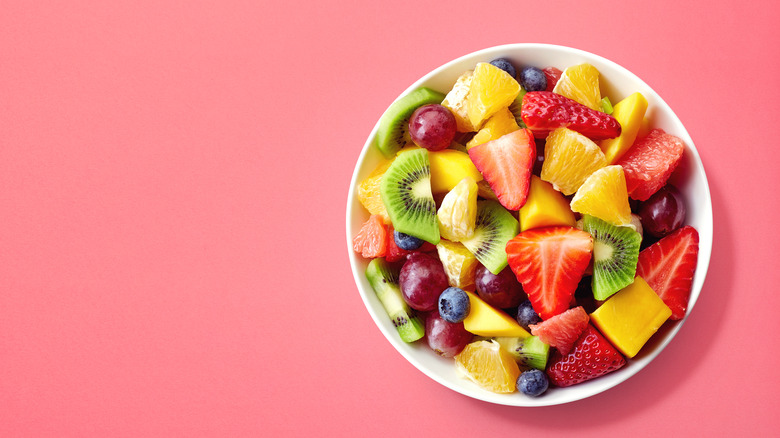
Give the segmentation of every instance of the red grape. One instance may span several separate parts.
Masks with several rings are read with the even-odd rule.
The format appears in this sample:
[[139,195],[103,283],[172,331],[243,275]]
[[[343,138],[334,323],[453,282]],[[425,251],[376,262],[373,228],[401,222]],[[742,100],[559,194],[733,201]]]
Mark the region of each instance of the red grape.
[[481,265],[477,266],[475,278],[475,287],[480,297],[486,302],[494,307],[504,309],[518,306],[525,297],[522,287],[509,267],[503,269],[497,276]]
[[443,106],[438,104],[430,104],[421,106],[415,110],[410,118],[409,125],[409,129],[410,135],[415,144],[431,151],[436,151],[444,149],[450,146],[456,133],[457,125],[454,117],[450,110]]
[[686,211],[685,205],[682,196],[676,188],[670,185],[666,185],[650,197],[647,201],[643,202],[639,210],[639,215],[641,219],[643,230],[654,237],[661,238],[681,227],[685,219]]
[[400,271],[399,282],[403,297],[409,306],[419,311],[430,311],[436,309],[438,305],[438,298],[442,291],[449,287],[448,279],[443,266],[439,259],[427,253],[416,252],[408,255],[406,261]]
[[472,334],[466,331],[462,322],[456,323],[451,323],[443,320],[437,310],[428,315],[426,322],[426,334],[428,345],[438,354],[445,357],[453,357],[461,351],[473,338]]

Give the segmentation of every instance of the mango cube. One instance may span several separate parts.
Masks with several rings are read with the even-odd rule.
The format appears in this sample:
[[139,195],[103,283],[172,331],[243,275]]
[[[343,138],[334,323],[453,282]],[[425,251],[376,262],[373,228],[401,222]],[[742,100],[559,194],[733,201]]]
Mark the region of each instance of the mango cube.
[[[483,176],[477,169],[466,152],[453,149],[445,149],[438,151],[429,151],[428,156],[430,165],[431,179],[431,190],[433,194],[446,193],[450,191],[464,178],[469,177],[478,182],[483,180]],[[414,145],[407,145],[398,152],[399,154],[409,150],[419,149],[421,147]]]
[[471,292],[466,291],[470,301],[470,311],[468,316],[463,320],[464,328],[469,332],[478,336],[491,337],[526,337],[531,336],[516,320],[504,312],[491,306],[484,301],[477,295]]
[[549,226],[562,225],[566,225],[574,227],[576,223],[574,214],[571,209],[568,200],[548,182],[542,180],[535,175],[532,175],[530,183],[529,192],[526,203],[519,210],[520,232],[530,229]]
[[637,276],[632,284],[619,291],[605,302],[590,315],[592,322],[610,342],[628,358],[634,357],[651,337],[671,315],[671,310],[646,282],[643,278]]
[[599,144],[606,157],[608,165],[616,163],[631,146],[633,144],[642,125],[648,102],[642,94],[636,92],[617,103],[614,107],[612,115],[620,124],[622,128],[621,135],[615,138],[604,140]]

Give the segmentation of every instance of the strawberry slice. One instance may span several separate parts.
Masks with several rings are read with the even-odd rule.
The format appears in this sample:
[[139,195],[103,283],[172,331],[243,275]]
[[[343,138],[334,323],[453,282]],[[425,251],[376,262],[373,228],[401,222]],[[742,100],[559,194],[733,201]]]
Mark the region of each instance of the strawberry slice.
[[562,75],[562,71],[554,67],[547,67],[541,71],[545,74],[547,82],[547,86],[546,91],[552,91]]
[[488,142],[471,148],[468,153],[475,166],[481,173],[497,196],[500,203],[509,210],[519,210],[526,202],[530,185],[530,178],[536,158],[536,148],[533,135],[528,129],[520,129]]
[[587,327],[589,322],[589,317],[582,306],[578,306],[537,324],[528,325],[532,335],[537,336],[544,343],[555,348],[563,354],[568,354],[574,344]]
[[557,351],[553,353],[547,372],[551,384],[560,387],[566,387],[602,376],[620,368],[626,363],[624,358],[609,341],[604,338],[592,325],[588,324],[582,335],[578,338],[570,352],[564,355]]
[[681,320],[685,315],[693,281],[693,276],[697,265],[699,236],[697,231],[691,226],[685,226],[675,231],[644,250],[639,255],[636,274],[642,277],[672,311],[671,320]]
[[588,233],[569,226],[556,226],[525,230],[507,243],[506,248],[509,265],[528,296],[536,313],[544,320],[548,319],[567,310],[579,283],[590,261],[593,248],[593,237]]
[[527,92],[523,98],[521,110],[522,120],[533,133],[536,138],[546,138],[549,133],[558,127],[566,127],[582,134],[594,141],[617,137],[621,134],[621,125],[613,116],[594,110],[571,99],[549,91]]

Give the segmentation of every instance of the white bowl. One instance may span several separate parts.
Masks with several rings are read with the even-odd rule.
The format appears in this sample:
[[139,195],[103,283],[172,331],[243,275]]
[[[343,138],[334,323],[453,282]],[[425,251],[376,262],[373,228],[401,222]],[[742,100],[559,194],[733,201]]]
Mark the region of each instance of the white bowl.
[[569,66],[587,62],[599,69],[602,92],[616,102],[638,90],[648,101],[647,115],[653,127],[661,128],[683,140],[686,148],[682,161],[670,180],[680,190],[686,201],[687,211],[686,223],[696,228],[700,235],[698,262],[686,317],[680,321],[666,323],[644,347],[640,353],[619,370],[596,379],[567,388],[552,388],[538,398],[532,398],[518,392],[511,394],[496,394],[483,389],[458,375],[453,359],[438,357],[423,340],[410,344],[402,342],[365,276],[367,261],[352,250],[352,240],[369,215],[357,200],[357,186],[375,167],[382,156],[374,144],[378,123],[374,127],[359,156],[351,181],[346,214],[346,230],[349,256],[356,285],[365,305],[376,324],[387,339],[409,362],[432,379],[453,390],[473,398],[497,404],[517,406],[541,406],[561,404],[589,397],[616,386],[635,374],[651,362],[676,335],[692,310],[702,289],[711,254],[713,232],[711,199],[706,176],[700,157],[689,134],[672,110],[655,91],[639,78],[618,64],[588,52],[566,47],[541,44],[511,44],[484,49],[454,60],[430,72],[413,84],[398,97],[424,85],[446,94],[462,73],[473,68],[479,62],[487,62],[498,57],[507,57],[519,68],[528,65],[542,68],[553,66],[562,70]]

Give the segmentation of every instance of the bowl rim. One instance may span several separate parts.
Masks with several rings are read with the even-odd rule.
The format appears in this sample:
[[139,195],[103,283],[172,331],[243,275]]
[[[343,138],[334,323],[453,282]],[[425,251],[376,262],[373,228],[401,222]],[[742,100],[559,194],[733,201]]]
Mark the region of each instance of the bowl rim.
[[[588,398],[615,387],[637,374],[660,354],[677,334],[690,315],[703,287],[710,261],[713,238],[712,200],[703,162],[689,133],[680,119],[658,93],[638,76],[619,64],[594,53],[566,46],[541,43],[515,43],[489,47],[471,52],[447,62],[432,70],[413,83],[393,100],[399,99],[454,65],[472,59],[476,62],[485,62],[477,59],[493,59],[509,52],[520,52],[524,50],[549,50],[558,52],[568,57],[578,57],[591,58],[609,66],[642,85],[652,94],[654,103],[679,126],[680,131],[675,133],[686,144],[686,153],[690,154],[703,184],[703,204],[706,208],[700,220],[705,226],[703,230],[696,228],[700,236],[697,266],[687,311],[683,319],[672,323],[671,327],[658,345],[637,363],[629,359],[630,366],[624,367],[615,381],[608,384],[588,386],[589,390],[568,392],[571,388],[561,388],[568,395],[552,399],[525,397],[515,394],[496,394],[483,389],[451,385],[415,356],[406,352],[407,344],[400,340],[395,331],[390,331],[380,322],[385,316],[374,309],[361,285],[365,279],[360,269],[358,256],[352,248],[353,229],[352,224],[359,173],[373,144],[379,125],[379,117],[367,138],[357,159],[350,182],[346,212],[346,234],[350,265],[355,283],[365,307],[384,336],[397,351],[416,368],[431,379],[448,388],[463,395],[483,401],[496,404],[521,407],[537,407],[564,404]],[[599,381],[595,379],[580,385]]]

